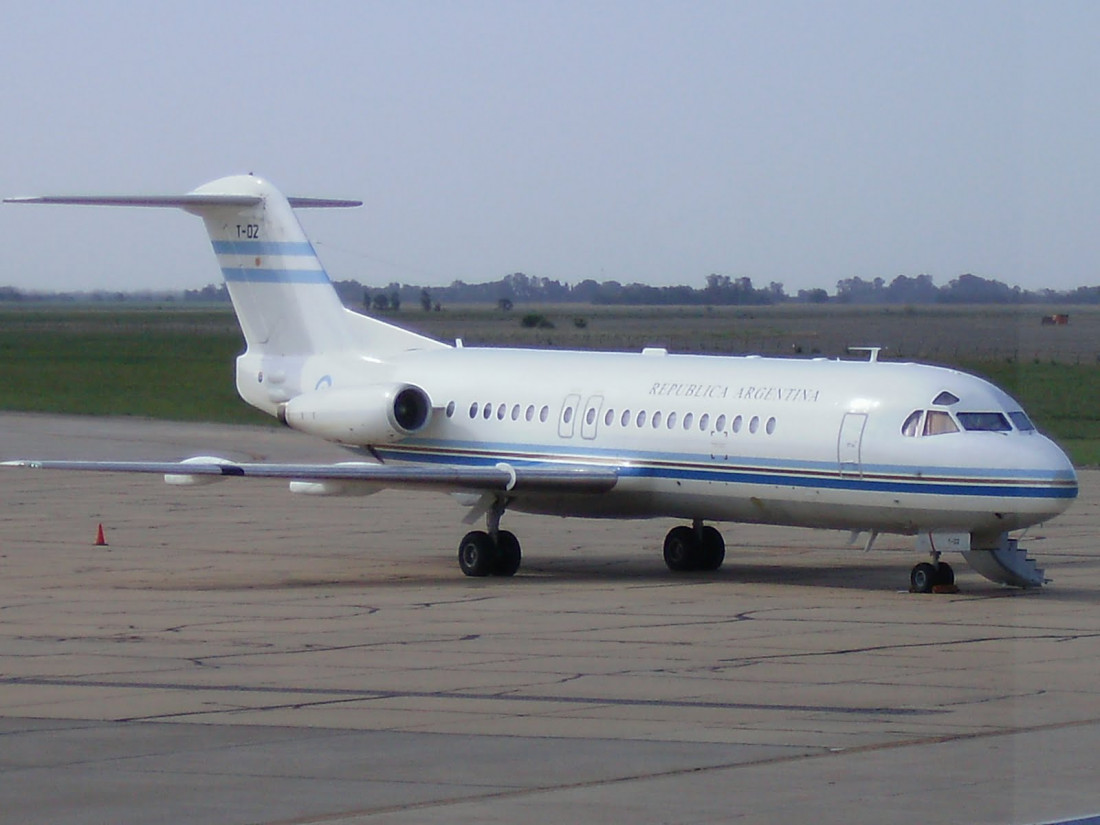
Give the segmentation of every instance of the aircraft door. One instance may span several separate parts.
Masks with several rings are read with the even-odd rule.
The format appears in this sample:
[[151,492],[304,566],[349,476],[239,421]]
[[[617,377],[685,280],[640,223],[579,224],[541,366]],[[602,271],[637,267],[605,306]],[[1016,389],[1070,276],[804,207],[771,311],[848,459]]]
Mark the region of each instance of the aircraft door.
[[581,421],[581,435],[583,439],[592,440],[596,437],[603,400],[603,396],[597,395],[588,398],[584,406],[585,407]]
[[841,475],[861,475],[861,443],[867,417],[866,413],[846,413],[842,421],[838,439],[838,462]]
[[560,438],[572,438],[574,434],[580,401],[580,394],[570,394],[565,399],[560,413],[558,430]]

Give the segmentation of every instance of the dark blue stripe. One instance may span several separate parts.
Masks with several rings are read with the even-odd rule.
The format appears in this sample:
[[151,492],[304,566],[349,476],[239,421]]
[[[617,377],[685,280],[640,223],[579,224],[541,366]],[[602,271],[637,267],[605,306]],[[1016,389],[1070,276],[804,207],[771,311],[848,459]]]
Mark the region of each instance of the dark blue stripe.
[[[624,458],[624,450],[614,448],[602,448],[585,445],[584,453],[578,453],[575,447],[557,448],[551,445],[516,442],[486,442],[421,438],[416,440],[415,446],[422,449],[439,449],[445,451],[465,451],[471,455],[482,454],[486,451],[509,455],[536,454],[539,461],[560,458],[574,461],[608,459],[617,462]],[[740,455],[731,450],[723,464],[728,466],[736,462],[752,463],[754,468],[784,472],[819,473],[832,474],[837,470],[838,461],[792,460]],[[995,482],[1006,478],[1006,471],[973,467],[938,466],[919,468],[924,476],[946,477],[965,476],[969,481],[988,480]],[[633,461],[685,464],[697,463],[706,454],[645,450],[631,450],[629,458]],[[1022,468],[1012,468],[1012,479],[1026,479],[1039,482],[1072,481],[1071,471],[1056,471]],[[910,477],[915,471],[914,466],[863,463],[862,470],[864,476],[897,475]]]
[[963,480],[956,482],[922,482],[882,481],[852,476],[843,476],[808,478],[803,476],[789,476],[757,472],[694,470],[671,468],[628,467],[619,471],[621,476],[713,481],[720,482],[890,493],[908,493],[1018,498],[1075,498],[1078,492],[1073,488],[978,484]]
[[330,284],[329,278],[324,270],[257,269],[253,268],[229,267],[222,267],[223,278],[228,282],[316,284]]
[[[891,480],[879,480],[839,475],[811,477],[772,472],[726,469],[648,466],[617,466],[619,477],[653,478],[841,490],[890,493],[907,493],[1017,498],[1072,499],[1077,497],[1076,486],[1055,486],[976,484],[971,480],[927,482],[914,482]],[[510,458],[505,454],[485,456],[427,453],[412,450],[386,449],[377,451],[382,457],[433,464],[454,464],[466,466],[490,466]],[[514,460],[517,467],[556,463],[534,459]]]
[[316,253],[310,242],[283,242],[248,240],[215,240],[211,242],[216,254],[265,255],[308,256],[315,257]]

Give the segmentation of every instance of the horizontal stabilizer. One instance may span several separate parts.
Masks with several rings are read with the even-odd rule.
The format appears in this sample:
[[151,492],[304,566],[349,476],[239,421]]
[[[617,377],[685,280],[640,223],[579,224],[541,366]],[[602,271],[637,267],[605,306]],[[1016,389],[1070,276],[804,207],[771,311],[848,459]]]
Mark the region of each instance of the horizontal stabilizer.
[[[223,207],[245,207],[257,205],[263,200],[260,195],[248,195],[205,193],[161,196],[153,195],[83,195],[11,197],[3,200],[7,203],[28,203],[66,205],[85,205],[187,208]],[[321,198],[289,197],[288,201],[293,208],[341,208],[362,206],[362,201],[356,200]]]
[[4,198],[5,203],[27,203],[73,205],[129,206],[186,208],[227,206],[232,207],[245,207],[259,204],[263,199],[258,195],[209,194],[162,195],[131,195],[41,196]]

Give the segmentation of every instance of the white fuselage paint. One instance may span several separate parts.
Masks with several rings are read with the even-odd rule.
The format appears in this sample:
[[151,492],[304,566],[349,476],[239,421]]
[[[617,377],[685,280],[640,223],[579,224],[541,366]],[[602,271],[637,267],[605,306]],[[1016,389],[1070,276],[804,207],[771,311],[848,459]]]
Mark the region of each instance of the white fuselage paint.
[[[1076,495],[1076,478],[1070,462],[1055,444],[1036,431],[967,431],[915,437],[902,435],[905,418],[917,410],[1017,413],[1019,405],[989,382],[955,370],[905,363],[706,356],[459,348],[412,352],[371,363],[316,358],[302,364],[294,382],[303,390],[398,381],[420,386],[432,400],[434,414],[426,429],[395,443],[373,448],[386,461],[476,465],[561,463],[617,466],[621,478],[613,490],[601,495],[520,496],[509,507],[535,512],[596,517],[658,516],[911,533],[930,530],[961,530],[988,537],[1045,520],[1063,511]],[[944,390],[960,399],[949,407],[931,403]],[[237,384],[248,388],[250,377],[242,371]]]
[[[971,549],[1001,547],[1006,533],[1062,513],[1077,494],[1077,477],[1062,450],[1032,428],[1015,401],[985,380],[949,369],[903,363],[741,357],[544,351],[453,347],[345,309],[292,210],[306,206],[348,206],[357,202],[286,198],[264,179],[248,175],[221,178],[182,196],[52,196],[15,199],[35,203],[179,207],[203,218],[248,344],[237,363],[237,388],[247,402],[295,426],[414,470],[407,474],[362,472],[350,485],[324,467],[289,469],[286,476],[320,492],[422,482],[479,496],[493,534],[503,508],[592,517],[674,517],[701,521],[722,520],[907,533],[969,533]],[[430,400],[431,417],[408,428],[395,425],[395,399],[412,387],[422,413]],[[569,479],[569,468],[604,470],[598,492],[581,476]],[[481,470],[498,465],[512,478],[505,492]],[[454,485],[438,481],[424,464],[453,468]],[[149,472],[160,464],[122,467],[109,463],[81,468]],[[967,430],[962,416],[973,422],[986,414],[1004,425]],[[237,475],[276,473],[255,465],[232,470]],[[166,471],[180,482],[196,477],[173,466]],[[521,467],[534,485],[514,484]]]

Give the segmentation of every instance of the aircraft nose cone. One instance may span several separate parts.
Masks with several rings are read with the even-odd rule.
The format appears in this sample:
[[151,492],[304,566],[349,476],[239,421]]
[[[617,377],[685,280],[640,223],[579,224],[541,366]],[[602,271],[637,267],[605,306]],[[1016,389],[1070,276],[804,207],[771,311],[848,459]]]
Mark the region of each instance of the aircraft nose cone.
[[1040,455],[1036,465],[1041,468],[1058,495],[1053,501],[1058,505],[1053,514],[1059,513],[1066,509],[1069,505],[1078,495],[1078,479],[1074,466],[1062,448],[1044,435],[1040,445]]

